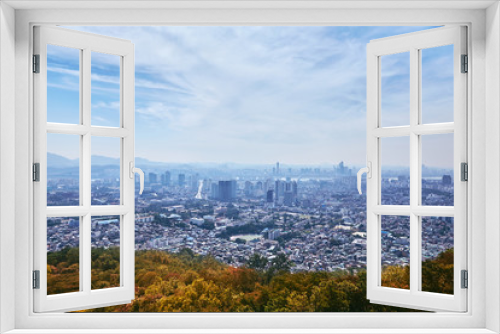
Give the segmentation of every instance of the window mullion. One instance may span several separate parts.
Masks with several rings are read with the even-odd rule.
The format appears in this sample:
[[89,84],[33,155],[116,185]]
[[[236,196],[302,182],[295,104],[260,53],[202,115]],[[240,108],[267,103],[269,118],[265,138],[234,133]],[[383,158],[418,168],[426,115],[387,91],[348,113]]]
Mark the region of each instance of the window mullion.
[[[90,210],[83,216],[83,223],[81,227],[82,234],[80,249],[80,269],[82,286],[84,292],[90,293],[91,289],[91,216],[90,212],[91,200],[91,135],[89,130],[81,137],[82,144],[81,155],[81,186],[82,192],[81,196],[84,206]],[[82,125],[86,127],[90,130],[91,122],[91,50],[86,47],[83,51],[81,92],[82,100]]]
[[418,292],[419,282],[419,267],[418,265],[420,249],[419,222],[419,217],[412,211],[418,206],[419,184],[419,157],[419,136],[414,132],[419,122],[419,88],[420,84],[419,79],[419,50],[413,47],[410,51],[410,126],[411,130],[410,135],[410,206],[411,210],[410,215],[410,291],[414,293]]

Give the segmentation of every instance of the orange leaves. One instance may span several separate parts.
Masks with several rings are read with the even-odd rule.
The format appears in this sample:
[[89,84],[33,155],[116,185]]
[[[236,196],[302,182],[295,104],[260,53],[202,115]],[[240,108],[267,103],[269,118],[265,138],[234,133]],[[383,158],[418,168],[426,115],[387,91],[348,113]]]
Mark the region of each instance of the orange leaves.
[[[273,271],[270,276],[262,270],[230,267],[219,262],[209,256],[199,256],[184,250],[179,254],[170,254],[160,251],[137,251],[136,256],[136,298],[129,304],[90,310],[86,312],[335,312],[406,311],[401,309],[372,304],[366,299],[366,271],[361,271],[355,274],[341,271],[331,273],[321,272],[302,272],[293,274],[283,269]],[[50,254],[51,261],[47,267],[49,289],[50,293],[61,293],[73,289],[78,290],[78,264],[68,258],[75,252],[64,251]],[[422,265],[423,288],[430,292],[440,288],[440,292],[453,293],[453,249],[442,253],[436,260],[425,261]],[[108,287],[119,282],[119,268],[115,264],[118,254],[95,250],[92,255],[93,282],[100,287]],[[382,279],[383,285],[398,288],[409,288],[409,267],[389,266],[384,268]]]

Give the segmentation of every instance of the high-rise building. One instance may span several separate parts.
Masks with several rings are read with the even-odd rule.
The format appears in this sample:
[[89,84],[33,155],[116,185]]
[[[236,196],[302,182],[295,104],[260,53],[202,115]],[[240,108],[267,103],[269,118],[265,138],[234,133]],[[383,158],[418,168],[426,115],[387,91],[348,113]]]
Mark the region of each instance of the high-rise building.
[[221,201],[232,201],[236,199],[236,189],[237,185],[235,180],[231,180],[229,181],[219,181],[218,190],[219,195],[218,198]]
[[292,206],[293,204],[293,195],[292,191],[286,191],[284,195],[284,200],[283,202],[285,206]]
[[248,181],[245,181],[245,186],[244,190],[245,192],[245,196],[252,196],[253,194],[253,187],[254,189],[252,182]]
[[450,185],[452,183],[452,179],[450,175],[443,175],[442,180],[442,184],[445,185]]
[[231,183],[231,193],[232,199],[236,199],[237,195],[237,182],[234,180],[232,180]]
[[278,202],[279,201],[280,187],[280,181],[278,180],[276,180],[275,183],[274,193],[275,197],[275,202]]
[[211,184],[210,192],[211,196],[209,196],[213,199],[219,199],[219,188],[218,183],[214,182],[212,183]]
[[161,177],[162,185],[169,186],[170,186],[171,180],[171,173],[168,171],[166,171]]
[[267,193],[267,201],[268,203],[272,203],[273,201],[273,190],[268,190]]
[[179,174],[178,177],[178,184],[180,187],[184,187],[185,185],[185,174]]
[[337,170],[337,174],[340,175],[345,175],[345,168],[344,163],[342,160],[338,165]]
[[155,173],[150,172],[149,175],[149,182],[150,184],[154,184],[158,182],[157,178],[157,174]]
[[191,175],[189,178],[189,184],[193,190],[198,190],[199,182],[199,175],[198,173],[194,175]]
[[280,166],[278,161],[276,164],[276,174],[279,175],[280,173]]

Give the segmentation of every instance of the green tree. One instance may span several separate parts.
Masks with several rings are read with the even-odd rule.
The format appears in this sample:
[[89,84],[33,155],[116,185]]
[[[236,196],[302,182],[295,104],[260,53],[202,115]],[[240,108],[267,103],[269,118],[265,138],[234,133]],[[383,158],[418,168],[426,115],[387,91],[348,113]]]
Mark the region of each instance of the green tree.
[[249,259],[246,264],[248,268],[254,269],[262,271],[266,268],[268,263],[268,259],[264,257],[257,253],[254,253]]

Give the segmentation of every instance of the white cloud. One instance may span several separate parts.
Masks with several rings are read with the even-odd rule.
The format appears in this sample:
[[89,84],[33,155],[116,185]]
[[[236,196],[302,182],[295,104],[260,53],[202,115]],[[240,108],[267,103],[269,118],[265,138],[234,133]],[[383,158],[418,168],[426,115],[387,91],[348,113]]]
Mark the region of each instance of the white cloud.
[[[310,163],[348,161],[354,163],[365,163],[366,44],[372,39],[417,30],[419,28],[315,27],[84,27],[77,29],[131,40],[135,44],[136,74],[136,149],[137,155],[160,161],[271,162],[278,160],[291,163]],[[113,79],[100,75],[94,77],[102,82],[116,83]]]

